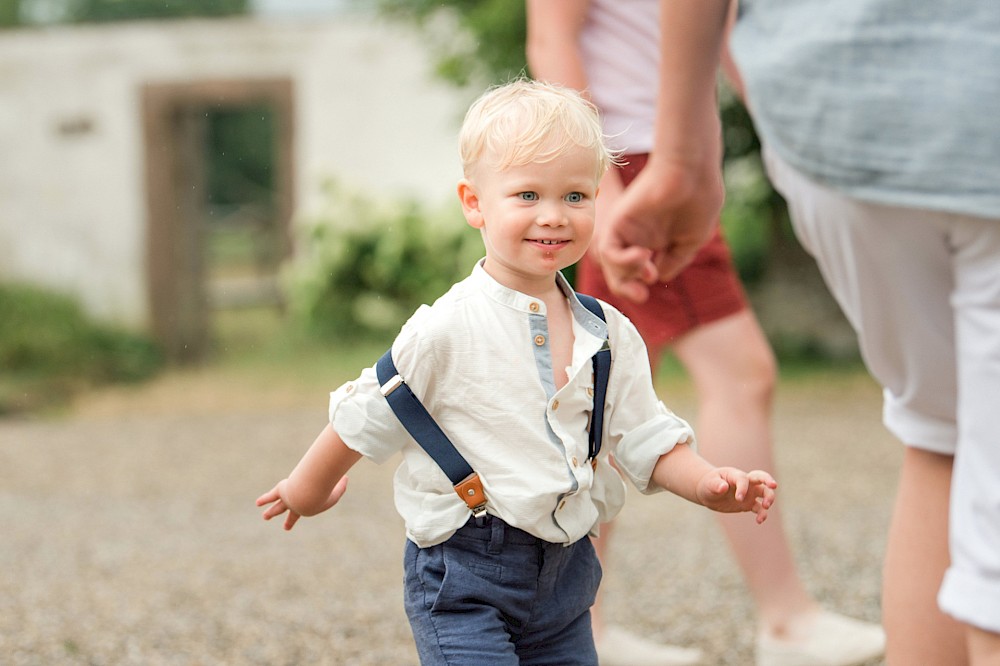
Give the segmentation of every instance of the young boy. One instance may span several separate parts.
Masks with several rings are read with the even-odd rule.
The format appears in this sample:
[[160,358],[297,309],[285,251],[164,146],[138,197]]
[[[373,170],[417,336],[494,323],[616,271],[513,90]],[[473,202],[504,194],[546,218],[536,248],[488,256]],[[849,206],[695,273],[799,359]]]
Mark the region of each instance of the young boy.
[[[403,461],[394,479],[396,505],[406,524],[405,605],[422,664],[516,665],[521,664],[597,665],[589,613],[602,575],[589,536],[620,511],[626,490],[608,455],[642,493],[666,490],[720,512],[753,511],[761,524],[774,500],[775,481],[765,472],[713,466],[693,452],[693,430],[657,400],[642,339],[624,315],[603,304],[606,322],[583,306],[559,271],[581,259],[592,237],[598,183],[613,159],[605,144],[595,108],[571,90],[522,79],[489,91],[471,106],[459,135],[464,174],[457,191],[468,223],[481,232],[487,254],[467,277],[430,306],[422,306],[405,325],[390,350],[398,374],[481,479],[487,502],[485,516],[474,517],[439,465],[413,439],[388,402],[392,382],[380,383],[373,367],[331,394],[330,422],[289,476],[257,500],[267,520],[286,513],[285,528],[335,505],[345,490],[345,472],[363,456],[380,463],[401,450]],[[609,342],[613,357],[603,415],[603,447],[591,461],[587,432],[594,409],[595,379],[591,358]]]

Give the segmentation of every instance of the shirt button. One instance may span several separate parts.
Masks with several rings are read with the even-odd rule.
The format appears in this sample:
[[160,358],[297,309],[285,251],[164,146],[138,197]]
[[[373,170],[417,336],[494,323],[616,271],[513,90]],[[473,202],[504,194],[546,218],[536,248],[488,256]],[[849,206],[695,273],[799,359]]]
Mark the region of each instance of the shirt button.
[[556,410],[558,409],[560,404],[558,399],[554,400],[553,401],[551,406],[552,410]]
[[558,509],[560,511],[565,507],[566,501],[564,500],[559,504]]
[[578,465],[578,461],[577,457],[573,457],[572,460],[572,465],[575,467],[579,466]]
[[537,346],[541,346],[545,344],[546,340],[544,335],[539,334],[535,336],[534,341],[534,342]]
[[540,305],[536,302],[531,302],[529,305],[529,310],[533,313],[537,313],[540,309]]
[[588,387],[587,389],[587,393],[589,397],[593,397],[594,395],[594,390],[592,387]]
[[353,391],[355,387],[353,383],[349,383],[345,388],[345,392],[349,393]]

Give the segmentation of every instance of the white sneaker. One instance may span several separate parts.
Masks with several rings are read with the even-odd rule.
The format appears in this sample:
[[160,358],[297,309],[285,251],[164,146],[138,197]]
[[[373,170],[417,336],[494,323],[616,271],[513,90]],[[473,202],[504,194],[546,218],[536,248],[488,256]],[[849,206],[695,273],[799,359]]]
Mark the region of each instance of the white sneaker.
[[603,632],[596,644],[600,666],[695,666],[702,663],[703,656],[701,650],[696,648],[685,648],[657,643],[631,633],[619,627],[609,626]]
[[782,640],[763,633],[758,634],[756,646],[756,666],[854,666],[883,655],[885,646],[885,633],[880,625],[861,621],[824,610],[817,614],[806,636],[799,640]]

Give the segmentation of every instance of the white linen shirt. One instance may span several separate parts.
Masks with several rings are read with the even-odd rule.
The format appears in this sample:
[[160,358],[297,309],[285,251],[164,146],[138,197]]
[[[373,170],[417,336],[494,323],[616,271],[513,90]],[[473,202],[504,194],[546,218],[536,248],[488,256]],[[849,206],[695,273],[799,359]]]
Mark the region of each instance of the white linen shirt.
[[[573,354],[565,387],[555,390],[545,306],[540,300],[500,285],[478,263],[469,277],[455,285],[431,306],[421,306],[404,326],[391,348],[397,371],[482,480],[490,513],[545,541],[569,545],[592,532],[599,523],[611,520],[622,509],[625,485],[607,459],[612,452],[620,469],[644,494],[662,490],[649,480],[657,459],[679,443],[693,443],[695,437],[689,425],[666,408],[654,392],[644,343],[627,317],[603,302],[607,324],[585,309],[561,274],[557,278],[573,312]],[[403,457],[394,479],[395,504],[405,523],[408,538],[422,548],[441,543],[467,522],[471,513],[442,470],[406,431],[380,392],[374,366],[330,394],[330,423],[348,447],[381,464],[400,451]],[[588,460],[588,426],[593,404],[593,356],[602,346],[607,332],[613,358],[606,401],[604,439],[595,472]]]

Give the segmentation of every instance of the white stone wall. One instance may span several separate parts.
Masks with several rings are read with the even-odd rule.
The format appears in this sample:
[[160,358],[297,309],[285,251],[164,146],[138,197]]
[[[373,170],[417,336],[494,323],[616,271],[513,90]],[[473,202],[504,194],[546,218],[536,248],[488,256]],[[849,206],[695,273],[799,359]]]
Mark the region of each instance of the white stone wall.
[[26,280],[72,293],[97,317],[142,328],[148,321],[145,264],[146,205],[140,90],[147,83],[289,76],[295,85],[295,199],[300,217],[318,205],[320,184],[328,176],[379,197],[416,196],[436,204],[451,196],[460,171],[457,155],[457,127],[471,94],[453,89],[433,79],[425,50],[412,32],[358,15],[304,21],[254,19],[147,22],[97,26],[42,28],[0,32],[0,280]]

